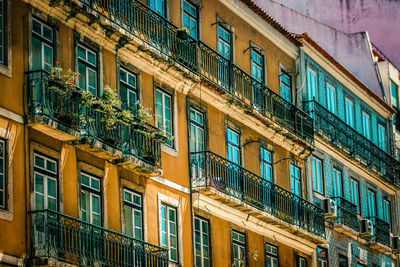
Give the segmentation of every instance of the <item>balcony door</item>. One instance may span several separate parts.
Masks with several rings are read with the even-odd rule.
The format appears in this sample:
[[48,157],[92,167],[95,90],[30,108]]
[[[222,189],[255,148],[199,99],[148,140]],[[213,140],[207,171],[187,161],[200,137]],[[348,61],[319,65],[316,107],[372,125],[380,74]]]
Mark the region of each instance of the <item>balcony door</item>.
[[316,71],[309,67],[307,67],[307,84],[309,100],[318,100],[318,90],[317,75]]
[[243,187],[243,177],[241,176],[240,169],[241,159],[240,161],[241,156],[240,141],[240,133],[228,127],[227,132],[227,144],[228,160],[230,161],[228,171],[229,169],[229,187],[235,191],[239,193]]
[[368,210],[368,217],[372,217],[376,216],[376,192],[370,189],[368,189],[367,196],[368,206],[367,204]]
[[335,168],[333,168],[333,196],[336,197],[340,197],[343,195],[342,190],[343,186],[342,177],[342,173],[339,169]]
[[205,146],[204,142],[205,138],[204,129],[204,114],[198,110],[190,106],[189,114],[190,124],[190,129],[189,148],[191,155],[192,176],[198,179],[204,178],[205,159],[206,153],[198,153],[204,151]]

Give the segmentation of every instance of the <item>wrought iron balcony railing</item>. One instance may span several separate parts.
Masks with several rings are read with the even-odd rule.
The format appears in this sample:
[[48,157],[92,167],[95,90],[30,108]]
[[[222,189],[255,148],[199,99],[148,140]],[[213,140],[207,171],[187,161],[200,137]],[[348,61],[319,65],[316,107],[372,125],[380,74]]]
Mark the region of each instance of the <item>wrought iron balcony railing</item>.
[[338,209],[338,213],[337,222],[339,224],[344,225],[358,232],[359,230],[359,221],[357,217],[357,206],[351,202],[342,197],[333,197],[330,199],[332,199],[337,202],[336,203]]
[[201,77],[211,83],[221,88],[228,93],[234,98],[249,106],[257,110],[264,116],[270,119],[306,141],[312,143],[314,138],[314,133],[312,118],[306,113],[274,92],[264,84],[258,81],[230,61],[226,59],[214,50],[202,42],[199,42],[200,56],[200,65]]
[[236,198],[260,210],[268,213],[286,222],[303,229],[311,233],[321,237],[325,237],[325,219],[323,210],[304,199],[266,180],[244,168],[210,151],[203,151],[191,153],[191,172],[193,188],[197,189],[210,187]]
[[371,216],[373,217],[365,217],[371,221],[374,227],[374,232],[373,241],[377,242],[386,246],[390,247],[391,243],[391,239],[390,232],[391,232],[390,228],[390,224],[379,218],[375,216]]
[[[80,94],[69,95],[61,93],[64,88],[62,84],[54,84],[51,86],[59,86],[60,91],[50,89],[48,81],[49,73],[42,71],[34,71],[28,73],[29,94],[29,114],[34,117],[42,117],[53,120],[59,123],[61,130],[68,132],[72,130],[80,133],[80,137],[90,137],[121,151],[127,156],[132,155],[138,157],[147,162],[155,166],[159,166],[161,159],[161,151],[160,140],[144,133],[143,131],[136,129],[137,125],[128,125],[118,122],[115,125],[115,129],[110,130],[105,127],[104,122],[107,118],[107,114],[93,108],[85,106],[81,100]],[[148,130],[154,130],[154,126],[146,125]]]
[[274,92],[265,85],[254,79],[247,73],[231,62],[227,60],[205,44],[193,39],[189,36],[185,39],[180,38],[177,33],[177,27],[139,1],[116,0],[78,0],[90,10],[110,20],[138,38],[154,47],[174,61],[179,62],[182,66],[195,73],[201,74],[201,78],[218,86],[227,92],[236,99],[259,111],[265,116],[311,144],[314,137],[312,119],[303,111]]
[[310,113],[314,120],[315,126],[315,134],[319,136],[338,148],[362,164],[382,177],[389,182],[397,186],[400,186],[399,176],[400,172],[400,163],[396,159],[366,138],[324,107],[315,101],[308,101],[304,103],[304,109]]
[[192,39],[188,36],[187,40],[178,37],[177,32],[178,28],[156,12],[155,12],[139,1],[127,0],[79,0],[82,4],[98,14],[108,19],[143,41],[157,49],[171,59],[178,62],[190,70],[196,72],[198,68],[197,63],[198,62],[197,55],[196,41]]
[[31,259],[52,258],[73,264],[87,266],[105,266],[154,267],[168,267],[168,250],[102,227],[96,226],[58,212],[47,210],[41,211],[34,211],[30,213],[31,227],[31,246],[32,244]]

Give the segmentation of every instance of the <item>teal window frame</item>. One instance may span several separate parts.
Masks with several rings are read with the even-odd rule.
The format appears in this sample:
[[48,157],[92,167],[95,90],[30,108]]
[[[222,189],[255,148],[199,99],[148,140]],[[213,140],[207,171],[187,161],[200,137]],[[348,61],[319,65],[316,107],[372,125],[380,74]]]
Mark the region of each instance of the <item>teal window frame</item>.
[[387,197],[383,197],[382,201],[383,205],[382,204],[383,210],[383,220],[389,224],[390,226],[390,228],[392,228],[391,217],[392,214],[391,209],[391,202]]
[[174,131],[173,108],[173,99],[172,95],[167,93],[159,88],[156,91],[156,112],[157,116],[156,117],[157,127],[162,130],[169,138],[166,143],[169,147],[174,148],[175,143],[173,139],[174,137]]
[[330,82],[326,82],[326,93],[327,97],[326,98],[327,104],[326,106],[329,111],[334,114],[338,113],[337,112],[337,102],[336,89]]
[[373,217],[377,216],[377,205],[376,192],[373,190],[369,188],[367,190],[367,211],[368,217]]
[[283,70],[281,70],[280,79],[280,84],[281,96],[287,101],[291,103],[293,102],[293,98],[292,83],[292,76],[290,73]]
[[51,210],[58,211],[59,206],[58,199],[58,162],[57,160],[42,153],[35,151],[33,155],[33,161],[34,189],[34,204],[35,210],[43,210],[47,209]]
[[241,155],[240,136],[240,132],[236,131],[231,128],[227,127],[227,146],[228,156],[228,160],[231,161],[236,164],[241,165]]
[[178,264],[179,260],[179,249],[178,226],[178,221],[177,208],[168,204],[161,202],[160,213],[161,229],[161,246],[168,248],[169,252],[169,260]]
[[378,146],[384,151],[386,151],[387,145],[386,131],[386,127],[382,123],[378,123],[377,131],[378,141]]
[[[82,220],[93,225],[102,226],[103,222],[103,204],[101,179],[91,174],[85,172],[81,172],[81,186],[80,190],[81,194],[81,216]],[[98,201],[98,207],[96,207],[96,201]]]
[[301,172],[301,168],[292,163],[290,163],[290,174],[291,192],[294,194],[300,197],[302,197],[302,185]]
[[251,69],[252,77],[256,80],[261,83],[265,83],[265,58],[263,52],[258,48],[252,48],[251,51]]
[[[94,50],[81,43],[77,45],[77,53],[78,71],[80,75],[78,79],[78,86],[82,89],[91,93],[96,96],[100,96],[99,87],[99,57],[98,53]],[[91,81],[91,76],[93,79],[93,75],[95,76],[93,81]],[[93,85],[92,82],[96,82]]]
[[318,101],[318,73],[315,69],[308,65],[307,68],[307,91],[309,100],[313,100]]
[[207,267],[211,266],[211,256],[210,237],[210,233],[209,222],[208,220],[196,215],[194,219],[195,221],[194,225],[195,231],[195,259],[196,267]]
[[274,245],[267,243],[265,245],[265,250],[266,266],[269,267],[278,267],[279,265],[279,247]]
[[246,254],[247,256],[246,247],[246,242],[247,242],[245,233],[240,232],[235,230],[232,230],[231,236],[232,240],[232,248],[233,252],[232,255],[233,266],[236,267],[246,267],[247,265],[247,259]]
[[339,168],[335,167],[333,167],[333,197],[342,197],[343,195],[343,176],[342,172]]
[[317,267],[329,267],[329,255],[328,250],[329,249],[318,246],[317,249]]
[[124,225],[125,230],[125,234],[139,240],[144,240],[143,231],[143,195],[140,193],[130,189],[124,188],[123,192],[124,196],[123,199],[125,224]]
[[140,99],[138,83],[138,78],[136,74],[126,69],[127,68],[120,67],[119,74],[119,83],[120,81],[119,89],[119,93],[121,101],[123,105],[124,106],[129,109],[134,113],[136,112],[137,107],[137,103],[140,102]]
[[352,203],[356,205],[358,214],[361,215],[361,208],[360,189],[360,185],[359,181],[352,177],[350,179],[350,199]]
[[272,182],[274,181],[273,162],[273,152],[269,150],[263,146],[260,146],[260,170],[262,178],[263,178],[268,181]]
[[345,120],[348,125],[353,128],[354,128],[355,124],[354,104],[354,101],[350,98],[347,96],[345,96]]
[[190,36],[195,39],[199,39],[199,16],[198,7],[190,2],[191,1],[183,0],[183,10],[182,8],[183,14],[183,27],[190,31]]
[[324,174],[323,163],[322,159],[319,158],[315,156],[312,156],[313,176],[313,191],[321,195],[323,195],[325,194],[324,183]]
[[153,11],[157,13],[161,16],[165,18],[167,18],[168,12],[167,3],[168,5],[168,0],[149,0],[149,6]]
[[396,84],[391,80],[390,79],[391,96],[391,100],[392,106],[393,106],[398,109],[399,109],[399,98],[398,85]]
[[190,126],[190,130],[189,147],[190,152],[197,152],[204,151],[205,147],[205,132],[204,117],[204,113],[195,108],[191,107],[189,109]]
[[367,112],[363,110],[362,113],[362,132],[363,136],[369,140],[371,140],[371,115]]
[[233,47],[232,36],[232,32],[219,24],[217,24],[218,25],[217,27],[218,53],[222,56],[229,61],[232,61],[233,57],[233,53],[232,49]]
[[53,67],[54,63],[54,29],[50,26],[41,20],[33,17],[32,20],[32,70],[36,71],[37,70],[42,70],[46,71],[50,73]]

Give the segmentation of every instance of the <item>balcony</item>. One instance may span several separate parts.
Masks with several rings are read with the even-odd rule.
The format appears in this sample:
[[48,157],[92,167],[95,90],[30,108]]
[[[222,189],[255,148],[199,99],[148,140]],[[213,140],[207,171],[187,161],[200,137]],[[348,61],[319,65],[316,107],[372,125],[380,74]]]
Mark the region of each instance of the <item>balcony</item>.
[[[140,163],[144,166],[150,169],[159,168],[161,160],[161,140],[145,133],[143,132],[155,130],[153,126],[147,124],[146,129],[137,129],[137,125],[128,125],[121,123],[116,123],[115,129],[109,130],[104,126],[104,119],[108,119],[106,114],[92,107],[90,108],[84,105],[79,94],[70,96],[65,95],[61,92],[49,89],[48,76],[49,74],[43,71],[28,72],[29,98],[29,111],[28,122],[31,127],[46,134],[63,141],[70,141],[79,146],[88,148],[94,151],[102,150],[97,153],[109,153],[113,159],[124,157],[127,160],[138,159],[134,162]],[[59,85],[61,89],[63,85]]]
[[335,228],[337,231],[350,234],[354,234],[354,231],[357,232],[359,231],[359,221],[357,215],[357,206],[349,201],[342,197],[332,197],[331,199],[335,201],[336,201],[338,216],[336,220]]
[[[205,44],[190,37],[183,38],[179,37],[177,27],[139,1],[89,0],[76,0],[79,5],[69,3],[71,10],[70,14],[83,13],[92,21],[101,17],[103,22],[109,21],[125,30],[134,37],[152,47],[164,56],[172,64],[176,62],[186,70],[200,76],[202,80],[208,84],[212,84],[246,106],[249,110],[257,110],[263,116],[296,136],[298,140],[312,143],[314,136],[312,120],[309,115],[271,90],[265,85],[254,79],[247,73],[231,62],[227,60]],[[111,34],[118,31],[108,25],[104,26]]]
[[220,88],[226,93],[250,108],[258,111],[265,117],[279,125],[300,138],[306,142],[313,143],[314,137],[314,132],[312,118],[300,109],[291,103],[287,101],[267,87],[265,84],[261,83],[253,78],[247,73],[202,42],[199,42],[200,58],[200,67],[201,77],[204,81]]
[[[391,243],[390,228],[390,224],[375,216],[371,217],[365,217],[371,221],[374,228],[374,235],[371,240],[375,242],[372,246],[376,247],[377,249],[386,250],[390,250]],[[386,248],[385,248],[380,245],[386,246]]]
[[314,101],[307,101],[304,106],[313,118],[315,123],[315,134],[322,138],[370,170],[383,177],[384,180],[398,187],[400,187],[399,175],[400,163],[394,158],[362,135],[321,105]]
[[[317,242],[325,236],[325,220],[323,210],[304,199],[266,180],[244,168],[210,151],[204,151],[191,153],[191,168],[192,186],[193,190],[200,192],[231,206],[253,215],[259,219],[294,232],[300,236],[308,238],[311,233],[312,240]],[[296,229],[297,228],[305,231],[306,235]],[[235,200],[229,204],[231,198]]]
[[42,211],[34,211],[30,213],[31,227],[31,261],[41,264],[48,264],[51,260],[69,263],[74,265],[93,266],[132,266],[164,267],[168,266],[168,250],[127,236],[120,233],[87,223],[78,219],[56,212],[48,210]]

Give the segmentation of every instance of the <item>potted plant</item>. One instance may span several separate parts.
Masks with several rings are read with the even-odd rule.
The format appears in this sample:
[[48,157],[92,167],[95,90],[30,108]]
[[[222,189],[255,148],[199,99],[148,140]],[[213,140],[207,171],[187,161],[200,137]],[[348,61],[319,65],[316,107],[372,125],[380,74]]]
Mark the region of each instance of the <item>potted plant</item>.
[[184,28],[181,28],[177,29],[177,38],[181,39],[182,40],[187,40],[190,34],[190,31],[188,29]]

